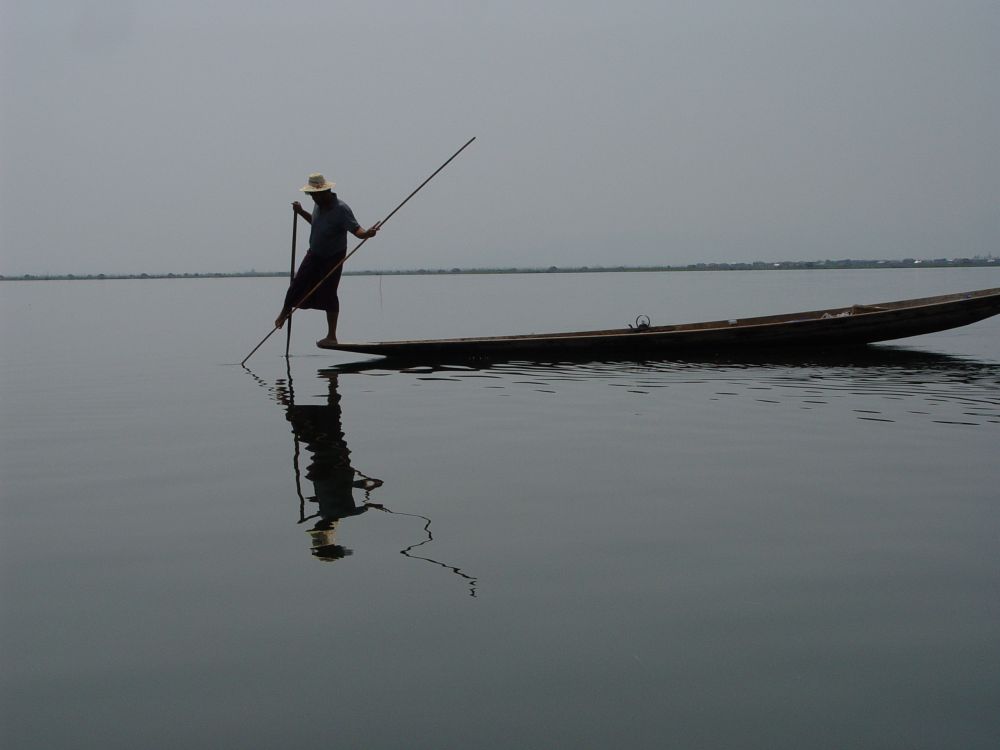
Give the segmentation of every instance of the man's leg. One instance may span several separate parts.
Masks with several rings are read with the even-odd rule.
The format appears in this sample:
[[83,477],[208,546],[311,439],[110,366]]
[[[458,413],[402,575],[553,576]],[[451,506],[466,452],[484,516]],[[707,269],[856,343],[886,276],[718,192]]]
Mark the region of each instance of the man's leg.
[[326,313],[328,325],[328,331],[327,338],[335,342],[337,339],[337,326],[339,315],[339,310],[328,310]]
[[330,345],[335,345],[337,342],[337,326],[339,315],[339,309],[337,310],[327,310],[326,312],[328,327],[328,332],[326,337],[317,342],[318,346],[322,347]]
[[337,345],[337,328],[340,304],[337,295],[342,270],[338,267],[329,277],[322,287],[328,326],[328,332],[326,337],[317,342],[318,347],[323,348]]

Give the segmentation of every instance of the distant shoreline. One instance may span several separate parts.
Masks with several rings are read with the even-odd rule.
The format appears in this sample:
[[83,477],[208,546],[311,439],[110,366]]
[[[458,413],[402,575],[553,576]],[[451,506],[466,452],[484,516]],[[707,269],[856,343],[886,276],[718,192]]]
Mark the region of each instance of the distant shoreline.
[[[600,266],[517,268],[472,268],[344,271],[345,276],[461,275],[561,273],[681,272],[696,271],[757,271],[790,270],[881,269],[976,267],[1000,267],[1000,258],[985,257],[946,259],[856,260],[797,261],[738,263],[703,263],[682,265],[630,266]],[[19,276],[0,275],[0,281],[105,280],[234,278],[271,278],[288,277],[288,272],[251,270],[243,272],[135,274],[26,274]]]

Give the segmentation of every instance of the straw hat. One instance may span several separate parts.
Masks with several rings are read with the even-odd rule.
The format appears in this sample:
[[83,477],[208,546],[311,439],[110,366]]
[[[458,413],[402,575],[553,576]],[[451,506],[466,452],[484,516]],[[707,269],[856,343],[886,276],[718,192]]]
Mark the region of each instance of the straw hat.
[[311,173],[308,178],[308,182],[304,187],[300,188],[300,192],[319,192],[327,190],[331,190],[335,187],[335,183],[327,181],[321,173]]

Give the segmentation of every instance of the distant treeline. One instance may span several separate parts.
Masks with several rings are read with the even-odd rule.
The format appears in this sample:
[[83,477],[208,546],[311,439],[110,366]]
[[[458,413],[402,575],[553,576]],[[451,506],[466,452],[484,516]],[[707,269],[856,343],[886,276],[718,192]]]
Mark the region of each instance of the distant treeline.
[[[564,267],[554,266],[531,268],[477,268],[370,270],[344,271],[347,276],[399,275],[565,273],[652,272],[807,270],[849,269],[976,267],[1000,265],[1000,258],[989,257],[921,259],[906,258],[898,260],[858,260],[850,259],[836,260],[735,263],[702,263],[682,265],[626,266],[592,266]],[[20,276],[0,276],[0,280],[92,280],[115,279],[181,279],[204,278],[277,277],[288,277],[288,272],[251,270],[242,272],[214,273],[115,274],[27,274]]]

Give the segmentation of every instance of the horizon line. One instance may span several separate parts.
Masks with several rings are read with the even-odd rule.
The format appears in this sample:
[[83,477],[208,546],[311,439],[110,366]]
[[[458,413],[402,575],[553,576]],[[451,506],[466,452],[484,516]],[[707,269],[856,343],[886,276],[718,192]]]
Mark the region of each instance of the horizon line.
[[[668,264],[597,266],[584,265],[578,266],[470,267],[403,269],[372,269],[344,270],[344,276],[410,275],[577,273],[658,272],[741,270],[823,270],[852,268],[867,269],[875,268],[944,267],[984,267],[998,264],[1000,260],[990,254],[971,258],[899,259],[848,259],[808,261],[763,261],[703,262],[687,264]],[[258,271],[252,268],[246,271],[133,273],[114,272],[84,273],[28,273],[17,275],[0,274],[0,280],[74,280],[191,278],[288,277],[288,271]]]

